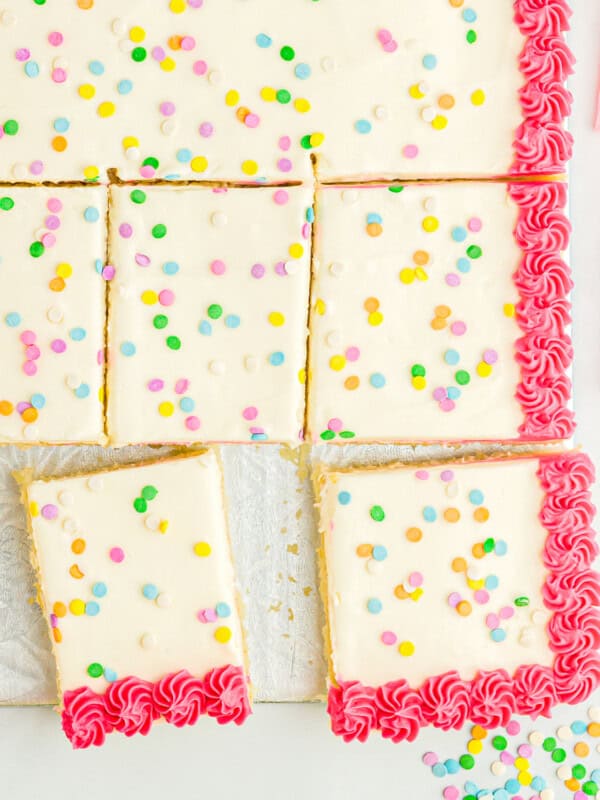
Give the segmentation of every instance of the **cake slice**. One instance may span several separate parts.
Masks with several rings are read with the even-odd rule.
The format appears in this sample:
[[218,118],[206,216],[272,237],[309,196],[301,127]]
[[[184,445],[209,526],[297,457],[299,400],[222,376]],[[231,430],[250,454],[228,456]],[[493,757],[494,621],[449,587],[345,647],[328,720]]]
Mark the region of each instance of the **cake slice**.
[[317,217],[310,331],[308,426],[311,441],[357,441],[556,440],[570,437],[575,427],[570,406],[572,345],[569,337],[571,277],[562,255],[569,241],[570,225],[564,213],[567,191],[565,184],[543,182],[531,183],[458,182],[370,187],[322,188],[317,197]]
[[433,725],[442,729],[459,728],[468,720],[488,728],[506,725],[512,713],[549,716],[554,704],[583,702],[600,681],[600,581],[590,566],[599,551],[591,527],[595,509],[589,495],[595,472],[589,459],[579,452],[562,452],[557,454],[413,466],[408,465],[344,470],[324,468],[317,474],[322,542],[323,592],[327,615],[330,676],[328,706],[333,732],[347,740],[365,740],[373,729],[394,741],[414,738],[422,725]]
[[21,474],[32,539],[32,560],[38,576],[38,597],[49,625],[57,667],[60,712],[64,731],[75,749],[102,744],[110,732],[147,734],[155,721],[163,720],[179,727],[195,723],[202,714],[223,722],[242,723],[250,713],[248,676],[233,565],[229,548],[221,473],[215,453],[210,450],[139,465],[55,479],[29,481]]

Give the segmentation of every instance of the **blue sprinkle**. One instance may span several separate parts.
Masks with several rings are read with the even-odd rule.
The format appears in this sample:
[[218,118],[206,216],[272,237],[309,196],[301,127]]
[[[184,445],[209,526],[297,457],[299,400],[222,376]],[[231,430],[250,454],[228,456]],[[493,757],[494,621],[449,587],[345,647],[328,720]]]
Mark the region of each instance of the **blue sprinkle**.
[[142,593],[146,599],[153,600],[158,596],[158,588],[153,584],[145,584],[142,589]]
[[373,546],[372,555],[373,559],[377,561],[382,561],[386,559],[388,554],[387,550],[384,546],[380,545]]
[[459,243],[464,241],[467,237],[467,230],[463,227],[458,226],[452,229],[452,238],[454,241]]
[[193,156],[192,151],[187,148],[182,148],[177,151],[176,156],[177,160],[181,163],[187,163],[191,161]]
[[133,356],[136,352],[136,347],[133,342],[128,341],[124,341],[120,347],[120,351],[124,356],[128,357]]
[[121,79],[117,85],[117,89],[118,93],[122,95],[126,95],[130,93],[133,88],[133,84],[131,80],[127,79]]
[[378,598],[370,598],[367,603],[367,610],[372,614],[379,614],[382,610],[383,606],[381,602]]
[[24,70],[26,75],[31,78],[35,78],[39,75],[40,69],[38,63],[34,61],[30,60],[24,66]]
[[46,399],[44,395],[40,393],[34,393],[30,399],[31,405],[38,410],[43,409],[46,403]]
[[453,366],[459,363],[460,357],[459,352],[453,349],[450,349],[445,352],[444,357],[445,362],[449,365]]
[[374,223],[383,224],[383,220],[381,215],[377,213],[373,212],[372,212],[367,215],[367,223],[370,224]]
[[98,76],[103,74],[105,70],[104,65],[99,60],[94,60],[89,63],[88,67],[91,74]]
[[503,540],[497,540],[495,543],[494,551],[496,555],[500,556],[504,556],[507,552],[508,548],[507,543]]
[[510,796],[506,790],[502,788],[494,790],[493,795],[494,800],[510,800]]
[[103,582],[95,582],[92,587],[92,593],[95,597],[100,598],[104,597],[107,593],[107,585]]
[[198,329],[201,334],[205,336],[210,336],[212,333],[212,327],[211,323],[206,320],[202,320],[199,325]]
[[443,762],[448,774],[457,774],[460,770],[460,765],[458,760],[450,758]]
[[307,208],[306,213],[306,221],[311,224],[313,223],[315,219],[315,215],[314,210],[312,206],[311,206]]
[[89,385],[85,383],[81,383],[79,387],[75,391],[76,398],[83,399],[87,398],[90,394],[90,389]]
[[439,762],[431,767],[432,774],[436,777],[445,777],[447,773],[446,768],[443,763]]
[[457,260],[457,270],[463,274],[469,273],[471,269],[471,263],[469,259],[465,257],[462,257]]
[[237,315],[231,314],[226,316],[224,321],[227,328],[234,329],[238,328],[241,323],[241,318]]
[[600,768],[593,769],[589,776],[591,780],[597,783],[600,782]]
[[495,628],[490,633],[491,639],[495,642],[503,642],[506,638],[506,631],[500,628]]
[[509,778],[506,782],[504,786],[505,790],[510,794],[514,794],[520,790],[520,784],[518,780],[514,778]]
[[574,734],[579,735],[584,734],[587,730],[587,725],[585,722],[578,720],[580,721],[575,721],[570,725],[571,729]]
[[423,57],[423,62],[422,60],[423,65],[426,69],[431,70],[435,69],[437,65],[437,57],[432,54],[428,54]]
[[382,388],[386,385],[386,380],[384,375],[380,373],[373,373],[370,377],[370,385],[377,389]]
[[351,496],[350,492],[346,491],[342,491],[338,493],[338,502],[342,505],[348,505],[351,501]]
[[10,327],[15,327],[20,324],[22,319],[20,314],[17,312],[9,312],[5,317],[6,324]]
[[264,433],[255,433],[251,434],[251,440],[256,441],[264,441],[268,438],[266,434]]
[[90,601],[85,604],[85,614],[89,616],[96,616],[100,612],[100,608],[99,604],[94,601]]
[[305,63],[300,63],[296,65],[294,72],[297,77],[302,80],[308,79],[311,74],[311,69],[309,65]]
[[425,521],[430,522],[435,522],[437,518],[437,513],[435,509],[431,506],[425,506],[423,509],[423,517]]
[[477,16],[476,12],[472,9],[465,9],[462,14],[464,21],[471,23],[477,21]]
[[460,389],[454,386],[447,387],[447,397],[452,400],[456,400],[460,398],[462,393]]
[[99,220],[100,214],[97,208],[89,206],[85,209],[84,214],[84,219],[88,222],[96,222]]
[[116,681],[118,676],[117,675],[116,671],[110,668],[105,668],[104,671],[104,677],[107,682],[112,683]]
[[267,35],[263,33],[259,33],[256,37],[256,43],[259,47],[264,49],[270,47],[272,43],[272,38]]
[[195,401],[190,397],[182,397],[179,403],[180,409],[185,412],[189,413],[193,411],[195,407]]
[[477,784],[476,784],[472,781],[466,781],[464,785],[465,792],[475,795],[478,791],[479,790]]
[[54,130],[58,133],[64,133],[68,131],[70,127],[70,122],[65,117],[60,117],[55,120],[53,124]]
[[361,134],[366,134],[370,133],[372,129],[372,125],[368,120],[364,119],[360,119],[356,121],[354,126],[356,131]]
[[495,575],[489,575],[485,580],[485,587],[488,591],[493,590],[497,588],[499,584],[499,578]]
[[484,496],[482,492],[478,489],[470,490],[469,496],[469,500],[472,504],[477,506],[481,505],[484,501]]
[[285,356],[283,352],[278,351],[273,353],[269,356],[269,361],[271,365],[275,366],[279,366],[283,364],[285,360]]
[[231,608],[227,603],[223,602],[218,602],[215,607],[215,611],[218,617],[223,618],[231,616]]
[[540,776],[534,776],[530,784],[531,789],[537,792],[541,791],[546,787],[546,782],[544,778]]
[[170,181],[181,180],[182,178],[181,174],[179,173],[169,173],[164,176],[164,180]]
[[104,264],[103,263],[101,259],[96,259],[94,262],[94,267],[97,274],[101,274],[103,269]]
[[87,333],[85,329],[80,327],[76,327],[71,329],[69,333],[70,338],[74,341],[81,341],[86,338]]
[[162,268],[164,273],[168,275],[175,275],[179,270],[179,264],[176,262],[171,261],[164,263]]

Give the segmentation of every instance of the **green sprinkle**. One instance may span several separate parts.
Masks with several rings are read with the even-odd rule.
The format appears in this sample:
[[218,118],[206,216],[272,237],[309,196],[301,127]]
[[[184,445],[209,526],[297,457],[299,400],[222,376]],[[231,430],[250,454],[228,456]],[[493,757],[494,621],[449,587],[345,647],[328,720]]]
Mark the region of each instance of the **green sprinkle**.
[[153,324],[156,329],[163,329],[167,326],[169,321],[167,316],[163,314],[157,314],[153,320]]
[[12,119],[8,119],[5,123],[3,127],[4,133],[8,135],[13,136],[17,134],[19,129],[19,125],[17,121]]
[[44,5],[45,5],[46,1],[47,0],[34,0],[34,3],[39,6]]
[[132,50],[131,55],[132,59],[136,62],[143,62],[147,56],[147,52],[145,48],[141,47],[137,47]]
[[320,438],[326,441],[332,440],[332,439],[336,437],[334,432],[330,430],[326,430],[320,434]]
[[161,239],[165,237],[167,232],[167,227],[163,224],[156,224],[152,229],[152,236],[157,239]]
[[404,189],[404,186],[391,186],[387,189],[392,193],[397,194],[401,193]]
[[493,748],[499,751],[505,751],[508,745],[507,739],[503,736],[498,735],[493,737],[492,744]]
[[470,375],[467,371],[463,370],[458,370],[455,374],[455,379],[458,384],[462,386],[469,384],[470,380],[471,380]]
[[158,492],[155,486],[151,485],[147,485],[143,487],[141,492],[141,496],[144,500],[149,501],[153,500],[157,496]]
[[29,252],[32,257],[37,258],[41,256],[45,252],[45,248],[42,242],[36,241],[30,245]]
[[150,166],[154,168],[155,169],[157,169],[159,165],[159,160],[152,156],[148,156],[150,157],[145,158],[143,162],[142,163],[143,166]]
[[289,46],[283,46],[280,51],[280,55],[283,60],[288,61],[292,61],[295,56],[295,52],[293,48]]
[[288,104],[291,99],[291,95],[289,91],[285,89],[281,89],[276,92],[276,97],[277,101],[281,104]]
[[311,137],[309,133],[301,138],[300,143],[302,148],[308,150],[308,149],[312,149],[312,146],[310,140]]
[[340,432],[339,436],[344,439],[350,439],[355,437],[355,432],[347,430],[345,430]]
[[582,791],[586,794],[591,796],[595,795],[598,791],[598,786],[597,782],[593,781],[586,781],[582,786]]
[[135,510],[139,513],[144,513],[147,509],[147,502],[143,497],[139,497],[134,500],[133,505]]
[[90,677],[97,678],[103,676],[104,670],[101,664],[97,662],[93,662],[87,667],[87,672]]
[[556,747],[556,739],[552,737],[547,737],[542,744],[543,749],[547,752],[553,751]]
[[0,198],[0,209],[6,211],[11,210],[14,206],[14,200],[10,197],[6,196]]
[[483,548],[485,553],[489,553],[493,551],[494,550],[495,542],[493,538],[489,538],[485,540],[483,544]]
[[420,364],[414,364],[411,369],[411,373],[412,377],[426,377],[426,370],[424,366]]
[[166,340],[167,346],[172,350],[179,350],[181,347],[181,340],[176,336],[169,336]]
[[466,35],[466,39],[469,44],[474,44],[477,40],[477,35],[475,31],[471,29],[471,30],[468,31]]
[[518,607],[526,607],[529,605],[530,601],[528,597],[524,596],[520,596],[520,597],[515,598],[514,604]]
[[479,259],[482,255],[482,248],[477,245],[472,245],[467,248],[467,254],[470,258],[475,259]]
[[459,759],[459,763],[463,769],[467,769],[468,770],[472,769],[475,763],[475,760],[472,755],[468,754],[462,754]]
[[370,515],[373,520],[379,522],[383,521],[385,518],[385,513],[382,507],[378,505],[376,505],[370,508]]
[[585,777],[586,773],[586,769],[584,765],[580,764],[575,764],[572,768],[572,777],[576,778],[576,779],[580,780]]
[[552,751],[551,757],[554,762],[559,763],[563,762],[566,758],[566,752],[563,748],[558,748]]
[[465,795],[463,798],[463,800],[477,800],[477,797],[473,795]]
[[223,309],[221,305],[217,304],[212,304],[208,307],[207,312],[208,316],[212,319],[215,320],[219,319],[223,313]]
[[134,189],[130,194],[130,198],[133,203],[139,204],[143,204],[146,200],[146,193],[139,189]]

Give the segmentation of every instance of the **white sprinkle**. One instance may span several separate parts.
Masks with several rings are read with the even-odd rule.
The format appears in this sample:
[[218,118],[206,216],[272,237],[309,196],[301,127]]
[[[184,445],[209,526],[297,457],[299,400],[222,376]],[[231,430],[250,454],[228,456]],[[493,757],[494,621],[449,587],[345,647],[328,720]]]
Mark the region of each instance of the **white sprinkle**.
[[222,73],[218,70],[211,70],[208,75],[208,82],[212,85],[217,85],[221,83],[222,77]]
[[64,57],[60,56],[53,59],[52,64],[53,68],[58,69],[67,70],[69,66],[69,61]]
[[344,273],[345,269],[345,265],[339,262],[332,262],[329,266],[329,271],[332,276],[336,277],[340,277]]
[[78,520],[72,517],[66,517],[63,521],[62,526],[63,530],[67,533],[72,534],[79,530],[79,524]]
[[131,53],[135,46],[135,44],[128,39],[122,39],[119,43],[119,49],[123,52],[127,54]]
[[214,212],[211,216],[211,224],[215,227],[222,228],[227,225],[228,220],[227,215],[223,212]]
[[532,632],[531,628],[526,627],[521,630],[518,641],[521,645],[526,647],[532,645]]
[[167,593],[160,593],[156,599],[156,605],[160,608],[168,608],[172,606],[172,597]]
[[341,197],[342,201],[346,204],[351,205],[355,204],[358,200],[358,194],[357,190],[353,189],[348,189],[343,191],[342,192]]
[[298,273],[300,266],[299,261],[289,261],[285,263],[285,270],[288,275],[292,276]]
[[376,575],[381,573],[384,567],[383,562],[371,558],[367,560],[366,565],[367,572],[371,575]]
[[423,206],[426,211],[431,212],[435,212],[437,204],[435,198],[430,196],[425,198],[423,202]]
[[553,790],[549,788],[544,788],[539,794],[539,796],[540,800],[554,800],[555,795],[554,790]]
[[563,763],[556,771],[556,776],[561,780],[567,780],[572,777],[571,768]]
[[13,12],[5,10],[1,13],[0,17],[0,21],[2,25],[8,27],[12,25],[16,22],[16,16]]
[[328,347],[336,349],[340,347],[342,339],[341,332],[336,330],[333,330],[328,333],[325,340]]
[[445,492],[448,497],[453,498],[457,496],[459,492],[459,485],[455,482],[451,482],[446,485]]
[[13,165],[11,171],[13,176],[15,180],[23,180],[27,177],[28,173],[27,166],[20,162]]
[[536,625],[541,625],[545,623],[547,616],[545,612],[539,609],[534,609],[531,614],[531,621]]
[[66,506],[72,506],[74,503],[74,497],[72,493],[66,490],[62,490],[58,495],[58,500],[61,505]]
[[174,133],[176,129],[177,125],[176,121],[171,118],[163,121],[160,126],[162,134],[168,136]]
[[249,372],[256,372],[259,366],[259,362],[258,358],[252,355],[247,355],[244,359],[244,365],[245,369]]
[[337,63],[335,59],[329,56],[326,56],[321,59],[321,67],[324,72],[329,73],[335,71],[337,68]]
[[138,160],[140,157],[140,151],[138,147],[128,147],[125,151],[125,155],[128,160]]
[[24,426],[23,431],[23,437],[29,441],[39,441],[39,427],[33,424],[29,424]]
[[589,709],[588,714],[589,719],[594,722],[600,722],[600,707],[598,707],[594,706]]
[[52,323],[57,324],[61,322],[63,318],[64,314],[63,310],[58,306],[50,306],[47,310],[46,315],[48,320]]
[[436,110],[431,106],[425,106],[421,111],[421,118],[426,122],[431,122],[435,119],[436,115]]
[[126,26],[123,20],[119,18],[115,18],[111,24],[111,29],[114,34],[118,36],[122,36],[126,30]]
[[154,514],[148,514],[145,518],[144,523],[146,527],[150,530],[154,531],[158,530],[160,523],[160,517]]
[[506,771],[506,766],[500,761],[493,761],[490,767],[491,772],[496,776],[502,776]]
[[528,739],[529,743],[534,746],[541,746],[545,738],[543,733],[539,731],[535,730],[529,734]]
[[223,375],[226,370],[226,366],[224,361],[218,360],[212,360],[209,364],[209,370],[212,374],[217,375]]
[[556,732],[558,738],[564,741],[567,741],[573,738],[573,733],[570,727],[566,725],[563,725],[558,728]]
[[377,120],[384,120],[388,118],[388,112],[387,107],[380,105],[374,107],[374,115]]
[[152,649],[156,646],[157,642],[156,636],[151,633],[146,633],[141,636],[140,643],[142,648],[147,650]]
[[73,390],[77,389],[81,384],[81,380],[78,375],[72,374],[68,374],[65,378],[65,382],[68,387]]
[[87,481],[87,485],[88,489],[94,492],[101,491],[104,487],[104,479],[99,474],[94,476],[90,476]]

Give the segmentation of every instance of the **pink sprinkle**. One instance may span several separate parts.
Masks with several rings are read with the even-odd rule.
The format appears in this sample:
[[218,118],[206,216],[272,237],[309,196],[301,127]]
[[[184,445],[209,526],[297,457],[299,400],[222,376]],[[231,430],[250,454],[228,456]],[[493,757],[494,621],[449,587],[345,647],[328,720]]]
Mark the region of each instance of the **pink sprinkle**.
[[50,215],[45,218],[44,223],[46,227],[50,230],[55,230],[59,228],[61,223],[59,217],[55,215]]
[[139,169],[140,175],[144,178],[149,179],[154,177],[156,171],[153,166],[149,165],[144,165]]
[[67,74],[65,70],[61,68],[54,68],[51,74],[52,80],[56,83],[64,83],[67,77]]
[[445,800],[458,800],[459,796],[459,789],[455,786],[446,786],[443,791],[442,795]]
[[337,418],[333,418],[329,420],[327,425],[328,429],[334,432],[340,432],[343,428],[343,423],[341,419]]
[[405,146],[402,151],[404,157],[411,159],[416,158],[419,152],[419,149],[417,145],[411,144]]
[[439,404],[440,409],[445,412],[449,412],[455,409],[455,402],[448,398],[444,398],[446,399],[441,400]]
[[41,241],[45,248],[50,248],[54,246],[56,242],[56,237],[53,233],[47,232],[42,235]]
[[50,615],[50,623],[52,628],[54,628],[58,627],[58,619],[56,615],[52,613]]
[[500,759],[504,764],[511,765],[514,763],[514,757],[507,751],[502,751],[500,755]]
[[513,608],[509,606],[505,606],[500,609],[499,614],[500,618],[503,619],[508,619],[512,618],[514,614],[514,610]]
[[208,138],[213,135],[214,129],[212,123],[208,122],[203,122],[199,127],[199,131],[200,135],[204,138]]
[[60,213],[63,207],[62,201],[56,197],[51,197],[47,202],[47,209],[53,213]]
[[499,627],[500,621],[497,615],[493,613],[491,613],[486,616],[485,621],[486,625],[488,629],[493,630]]
[[211,261],[210,269],[213,274],[217,276],[223,275],[226,271],[226,267],[225,262],[219,259]]
[[45,504],[41,509],[41,515],[47,520],[53,520],[57,518],[58,514],[58,507],[53,504]]
[[512,736],[516,735],[520,732],[521,728],[520,723],[516,720],[510,720],[506,727],[506,732]]
[[306,222],[305,222],[302,227],[301,231],[302,237],[307,241],[310,237],[311,231],[311,227],[310,223]]
[[242,412],[242,416],[249,421],[256,419],[258,415],[258,410],[255,406],[251,406],[245,408]]
[[189,7],[197,9],[202,7],[204,0],[187,0],[187,3]]
[[39,348],[35,345],[30,345],[26,347],[25,354],[27,360],[32,361],[38,360],[40,356],[40,352]]
[[244,120],[244,124],[249,128],[253,129],[259,126],[260,122],[260,118],[257,114],[251,112],[251,113],[247,114]]
[[291,138],[288,136],[282,136],[278,141],[279,148],[283,151],[288,151],[291,146]]
[[448,597],[448,605],[454,608],[460,603],[462,599],[461,595],[457,592],[452,592]]
[[389,646],[393,645],[397,642],[397,638],[396,634],[391,631],[384,631],[381,635],[381,639],[382,643]]
[[249,430],[251,434],[264,434],[266,430],[262,427],[256,426],[250,426]]
[[444,470],[440,473],[440,477],[443,482],[450,482],[453,480],[454,476],[454,472],[451,470]]
[[30,330],[26,330],[21,333],[19,337],[21,342],[26,345],[32,345],[36,340],[36,334]]
[[17,413],[22,414],[26,409],[34,407],[31,404],[23,401],[21,401],[17,403],[16,407]]
[[462,336],[466,332],[467,328],[466,324],[461,321],[456,321],[451,324],[451,331],[454,335],[458,336]]
[[383,45],[393,40],[393,36],[391,32],[387,29],[379,29],[376,34],[379,42]]
[[24,361],[22,369],[25,374],[30,377],[37,373],[37,367],[34,361]]
[[156,46],[152,48],[151,54],[154,60],[161,62],[166,58],[166,52],[161,46]]
[[430,476],[428,471],[426,470],[420,469],[415,472],[415,477],[419,480],[428,480]]
[[211,623],[217,621],[217,615],[214,609],[210,608],[200,610],[197,614],[197,617],[201,623]]
[[141,253],[136,253],[135,257],[135,261],[137,265],[144,267],[148,266],[151,262],[150,258],[146,255]]
[[360,349],[355,346],[350,346],[345,350],[345,355],[348,361],[352,362],[356,362],[360,357]]
[[133,230],[132,226],[128,223],[121,223],[119,227],[119,233],[122,238],[129,238],[132,236]]
[[181,40],[180,45],[182,50],[188,52],[194,49],[196,45],[196,42],[193,36],[185,35]]
[[174,103],[170,101],[165,101],[160,104],[160,109],[161,113],[165,116],[172,116],[175,112],[176,108]]
[[104,349],[99,349],[97,352],[97,358],[96,356],[97,364],[102,366],[105,362],[105,356]]
[[498,354],[495,350],[491,349],[486,349],[483,355],[483,361],[488,364],[492,365],[498,361]]
[[427,766],[432,766],[437,763],[438,763],[439,759],[436,753],[432,752],[433,751],[428,751],[423,755],[422,759],[423,763]]
[[282,189],[275,191],[273,196],[274,202],[278,205],[285,205],[289,199],[289,195],[287,191]]
[[418,572],[412,572],[409,576],[408,581],[410,585],[416,588],[423,584],[423,577],[422,573]]
[[28,61],[30,57],[30,50],[27,48],[18,48],[15,52],[15,57],[17,61],[22,62]]
[[194,63],[192,68],[194,73],[198,76],[202,76],[206,74],[207,70],[207,66],[206,62],[202,60],[199,60]]
[[185,423],[186,428],[191,431],[195,431],[199,429],[201,424],[200,420],[196,415],[191,415],[186,418]]
[[447,390],[442,387],[437,387],[433,392],[433,397],[436,401],[440,401],[444,399],[446,399],[447,395],[446,391]]
[[282,158],[278,160],[277,165],[279,171],[283,172],[287,172],[291,171],[292,167],[292,161],[286,158]]
[[169,289],[161,290],[158,296],[159,302],[162,306],[170,306],[174,303],[175,299],[175,295],[173,291]]
[[395,40],[391,40],[393,41],[388,42],[383,45],[383,50],[386,52],[391,53],[396,51],[398,46],[397,42]]
[[64,37],[61,32],[55,31],[48,35],[48,39],[49,43],[53,46],[60,46],[63,42]]
[[479,589],[474,592],[474,598],[477,603],[481,605],[484,605],[488,603],[490,599],[490,596],[488,591],[484,589]]
[[105,281],[109,281],[113,279],[116,273],[115,267],[111,265],[106,265],[102,271],[102,277]]
[[460,277],[455,273],[448,273],[445,277],[445,281],[447,285],[451,287],[455,287],[460,285],[461,281]]
[[164,387],[164,380],[156,378],[150,380],[147,385],[148,389],[152,392],[156,392],[161,391]]
[[59,354],[65,352],[67,346],[65,341],[62,339],[55,339],[51,342],[50,346],[53,352]]
[[274,268],[275,273],[280,276],[283,277],[288,275],[285,264],[284,262],[280,261],[281,262],[277,262]]
[[533,753],[533,749],[530,744],[522,743],[517,749],[518,755],[524,758],[530,758]]
[[44,167],[44,163],[40,160],[35,160],[29,165],[29,170],[32,175],[39,175],[43,173]]
[[184,394],[188,390],[190,383],[189,379],[181,378],[176,381],[174,389],[176,394],[179,395]]
[[252,276],[257,279],[261,279],[265,274],[265,267],[261,264],[257,263],[252,266],[251,271]]
[[118,547],[113,547],[109,552],[109,556],[111,560],[115,563],[121,563],[125,558],[125,554],[122,548]]
[[474,217],[469,219],[467,225],[468,229],[472,232],[479,232],[482,228],[482,222],[478,217]]

